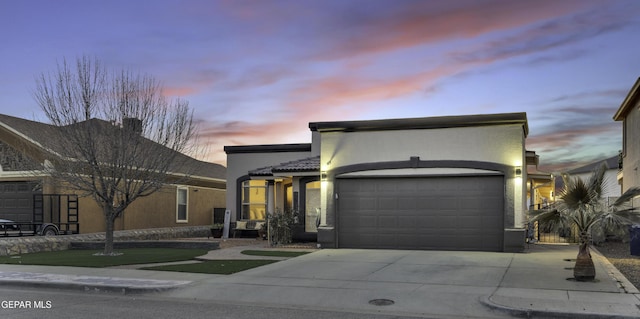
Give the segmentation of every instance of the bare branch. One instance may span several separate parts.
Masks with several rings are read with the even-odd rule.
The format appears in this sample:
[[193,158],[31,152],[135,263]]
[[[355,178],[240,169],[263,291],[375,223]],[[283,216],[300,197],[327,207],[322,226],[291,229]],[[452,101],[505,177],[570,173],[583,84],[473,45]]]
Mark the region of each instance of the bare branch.
[[[34,97],[52,124],[50,150],[59,156],[51,160],[54,164],[47,172],[53,177],[80,191],[91,195],[103,209],[108,231],[113,231],[113,222],[125,208],[138,198],[152,194],[166,184],[189,176],[188,162],[194,160],[183,154],[193,146],[190,142],[196,134],[192,113],[186,100],[167,100],[163,95],[160,83],[150,76],[125,70],[108,71],[98,60],[84,57],[77,59],[74,69],[64,60],[58,64],[54,74],[42,74],[36,81],[37,85]],[[111,253],[112,247],[105,246],[105,253]]]

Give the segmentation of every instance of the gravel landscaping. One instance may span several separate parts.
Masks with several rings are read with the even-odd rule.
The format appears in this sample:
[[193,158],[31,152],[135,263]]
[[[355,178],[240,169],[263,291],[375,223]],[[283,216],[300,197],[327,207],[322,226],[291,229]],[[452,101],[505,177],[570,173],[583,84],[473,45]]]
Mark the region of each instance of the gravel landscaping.
[[629,243],[617,242],[605,242],[594,247],[613,264],[636,288],[640,289],[640,256],[634,256],[630,254],[630,248]]

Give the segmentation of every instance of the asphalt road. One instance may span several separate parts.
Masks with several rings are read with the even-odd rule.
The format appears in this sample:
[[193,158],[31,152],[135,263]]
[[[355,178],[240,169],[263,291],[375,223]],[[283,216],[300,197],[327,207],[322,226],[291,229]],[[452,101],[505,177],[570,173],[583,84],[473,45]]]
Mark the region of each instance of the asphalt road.
[[358,319],[389,319],[416,318],[409,317],[382,315],[371,313],[360,313],[329,311],[291,307],[287,308],[277,308],[254,305],[236,304],[221,304],[208,301],[167,298],[152,294],[146,295],[122,295],[103,293],[86,293],[63,290],[20,288],[0,288],[0,318],[15,319],[40,318],[58,318],[79,319],[94,318],[98,319],[115,318],[123,319],[130,318],[142,319],[179,318],[218,318],[251,319],[263,318],[268,319],[286,319],[290,318],[323,319],[349,318]]

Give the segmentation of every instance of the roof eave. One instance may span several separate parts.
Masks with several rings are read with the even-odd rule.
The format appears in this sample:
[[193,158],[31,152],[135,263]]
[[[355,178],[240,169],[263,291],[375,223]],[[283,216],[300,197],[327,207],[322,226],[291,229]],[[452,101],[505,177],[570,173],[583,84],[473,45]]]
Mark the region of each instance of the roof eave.
[[257,145],[224,146],[223,148],[226,154],[251,153],[264,153],[287,152],[311,152],[311,143],[303,143],[301,144],[279,144]]
[[326,132],[344,132],[367,131],[394,130],[421,129],[453,128],[458,127],[464,127],[519,124],[523,126],[524,135],[527,136],[529,132],[526,113],[522,112],[518,113],[509,113],[487,114],[456,116],[431,117],[419,118],[395,119],[356,121],[318,122],[309,123],[309,127],[311,131]]
[[613,117],[613,121],[619,121],[624,120],[630,109],[634,106],[633,102],[637,100],[640,92],[640,78],[638,78],[629,92],[623,101],[621,105]]

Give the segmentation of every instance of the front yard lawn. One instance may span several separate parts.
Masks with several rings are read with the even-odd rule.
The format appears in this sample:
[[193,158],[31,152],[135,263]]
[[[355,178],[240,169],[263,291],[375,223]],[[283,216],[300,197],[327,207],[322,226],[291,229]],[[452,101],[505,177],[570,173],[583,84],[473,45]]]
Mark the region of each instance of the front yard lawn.
[[279,260],[211,260],[197,263],[169,265],[145,267],[140,269],[149,270],[185,272],[194,273],[217,274],[222,274],[227,275],[276,262]]

